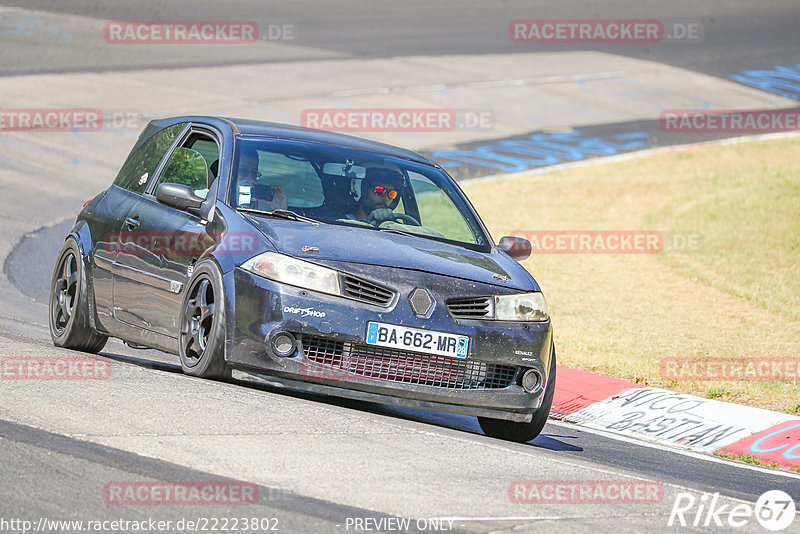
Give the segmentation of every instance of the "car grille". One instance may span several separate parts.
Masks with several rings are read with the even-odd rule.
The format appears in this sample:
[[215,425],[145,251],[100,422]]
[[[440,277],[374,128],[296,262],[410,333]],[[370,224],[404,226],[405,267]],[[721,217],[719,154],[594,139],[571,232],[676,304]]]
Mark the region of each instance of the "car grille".
[[[452,389],[496,389],[508,387],[513,381],[517,372],[517,367],[434,355],[422,355],[405,351],[349,342],[314,336],[299,336],[303,351],[312,364],[338,371],[374,379]],[[325,374],[311,371],[308,376],[325,376]]]
[[394,296],[394,292],[388,289],[373,283],[357,278],[350,276],[344,276],[344,291],[345,295],[357,300],[371,304],[386,306],[390,304]]
[[475,297],[473,298],[454,299],[447,301],[447,306],[448,310],[453,317],[458,318],[474,319],[491,316],[491,297]]

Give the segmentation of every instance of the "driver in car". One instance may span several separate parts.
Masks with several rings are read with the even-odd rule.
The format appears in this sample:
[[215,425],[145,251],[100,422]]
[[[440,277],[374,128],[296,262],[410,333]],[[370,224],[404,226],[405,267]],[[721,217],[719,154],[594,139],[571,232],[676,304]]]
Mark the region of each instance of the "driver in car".
[[395,170],[384,168],[368,168],[365,178],[361,180],[361,193],[353,212],[346,215],[345,219],[367,222],[371,224],[378,225],[386,221],[396,220],[397,215],[392,211],[399,201],[398,196],[402,193],[403,183],[403,176]]
[[261,175],[259,171],[259,156],[257,150],[247,147],[240,156],[237,177],[238,206],[243,207],[248,207],[265,211],[272,211],[278,209],[288,209],[288,199],[282,187],[275,185],[265,185],[258,182]]

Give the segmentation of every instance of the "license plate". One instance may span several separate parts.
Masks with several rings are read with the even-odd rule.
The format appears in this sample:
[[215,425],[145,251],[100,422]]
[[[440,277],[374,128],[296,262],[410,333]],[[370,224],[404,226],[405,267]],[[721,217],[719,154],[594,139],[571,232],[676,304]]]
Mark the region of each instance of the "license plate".
[[402,326],[375,322],[368,322],[366,342],[372,345],[413,351],[457,358],[467,358],[470,338],[467,336],[407,327]]

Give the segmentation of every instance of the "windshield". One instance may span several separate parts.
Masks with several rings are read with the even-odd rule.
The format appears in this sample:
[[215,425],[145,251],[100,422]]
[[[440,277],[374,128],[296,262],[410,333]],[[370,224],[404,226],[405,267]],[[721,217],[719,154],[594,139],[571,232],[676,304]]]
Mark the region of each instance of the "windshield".
[[353,225],[371,229],[399,232],[458,244],[479,250],[487,249],[490,241],[451,180],[441,170],[401,159],[353,149],[313,143],[241,136],[237,140],[234,173],[228,198],[231,207],[266,212],[289,210],[295,214],[331,224]]

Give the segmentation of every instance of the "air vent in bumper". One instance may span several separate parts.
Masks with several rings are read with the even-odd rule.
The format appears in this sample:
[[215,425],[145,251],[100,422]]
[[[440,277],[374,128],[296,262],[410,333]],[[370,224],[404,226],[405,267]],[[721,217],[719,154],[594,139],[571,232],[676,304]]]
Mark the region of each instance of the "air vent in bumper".
[[[423,355],[411,352],[337,340],[315,336],[300,335],[303,351],[311,366],[318,366],[319,376],[325,376],[324,369],[329,369],[373,379],[451,389],[499,389],[507,387],[513,383],[518,370],[516,366],[502,365],[467,359],[459,359],[433,355]],[[311,376],[317,373],[309,372]]]
[[343,290],[345,295],[351,298],[367,303],[382,306],[388,306],[394,298],[394,292],[391,290],[368,281],[348,275],[343,276]]
[[451,315],[455,318],[474,319],[487,318],[492,316],[492,301],[491,297],[474,297],[470,298],[451,299],[446,302],[447,308]]

